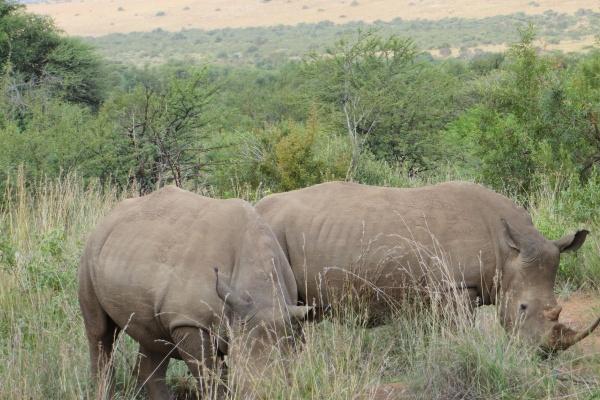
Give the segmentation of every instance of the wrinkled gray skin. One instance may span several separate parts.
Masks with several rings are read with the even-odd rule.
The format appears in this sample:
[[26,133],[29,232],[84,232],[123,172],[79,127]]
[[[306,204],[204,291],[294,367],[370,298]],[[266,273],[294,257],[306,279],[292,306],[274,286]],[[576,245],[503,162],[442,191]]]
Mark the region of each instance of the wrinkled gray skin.
[[79,299],[89,343],[92,372],[98,379],[100,371],[104,371],[117,334],[122,329],[140,344],[139,380],[146,388],[151,399],[169,399],[164,375],[170,358],[184,359],[194,376],[200,377],[200,367],[213,368],[215,360],[228,352],[227,340],[215,340],[215,335],[226,334],[221,316],[231,323],[234,332],[242,330],[254,342],[249,363],[250,370],[260,372],[265,365],[266,348],[277,338],[289,337],[307,312],[306,307],[297,306],[297,287],[288,262],[272,232],[249,204],[241,200],[218,200],[206,198],[174,187],[167,187],[147,196],[123,201],[98,226],[89,239],[79,267]]
[[414,189],[387,188],[340,182],[330,182],[295,191],[267,196],[256,205],[257,210],[271,226],[289,260],[297,282],[300,301],[322,308],[335,303],[337,298],[331,298],[331,289],[339,289],[348,277],[359,282],[370,281],[386,295],[370,296],[370,308],[375,320],[389,312],[389,298],[396,299],[406,295],[406,287],[432,285],[443,290],[451,285],[462,289],[474,304],[498,304],[503,325],[509,332],[518,326],[521,334],[548,350],[565,349],[591,332],[600,320],[585,331],[578,333],[558,323],[559,309],[553,291],[560,253],[575,250],[582,245],[588,232],[583,230],[555,241],[547,240],[536,230],[528,213],[509,199],[481,186],[469,183],[451,182]]

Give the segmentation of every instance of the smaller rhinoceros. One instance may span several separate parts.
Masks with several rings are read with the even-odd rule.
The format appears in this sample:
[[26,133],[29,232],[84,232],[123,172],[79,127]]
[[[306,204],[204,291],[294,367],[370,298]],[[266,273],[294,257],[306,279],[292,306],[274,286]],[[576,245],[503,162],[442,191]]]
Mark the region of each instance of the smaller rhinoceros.
[[[194,376],[201,378],[203,368],[213,368],[215,359],[228,353],[228,341],[219,335],[228,331],[245,331],[244,341],[250,339],[253,344],[248,362],[250,371],[261,371],[265,368],[268,346],[278,339],[291,337],[309,310],[297,305],[297,286],[288,262],[271,230],[247,202],[240,200],[219,200],[207,198],[173,187],[167,187],[147,196],[123,201],[101,223],[89,238],[79,267],[79,299],[89,345],[92,372],[95,376],[106,367],[117,333],[122,329],[139,344],[139,380],[145,387],[151,399],[167,399],[169,395],[165,381],[165,375],[170,358],[184,359]],[[231,329],[221,329],[226,321]],[[293,340],[278,340],[289,345]]]

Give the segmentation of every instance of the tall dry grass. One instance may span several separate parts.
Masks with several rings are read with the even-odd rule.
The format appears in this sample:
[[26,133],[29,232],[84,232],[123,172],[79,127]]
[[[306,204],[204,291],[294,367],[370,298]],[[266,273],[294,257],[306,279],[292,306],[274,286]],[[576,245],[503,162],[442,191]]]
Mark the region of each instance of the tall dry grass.
[[[488,307],[478,310],[473,318],[460,290],[443,291],[431,286],[426,301],[396,306],[386,325],[371,329],[365,328],[367,319],[361,306],[344,309],[319,324],[308,323],[305,327],[305,339],[300,351],[290,355],[274,350],[268,374],[254,383],[254,397],[260,399],[360,399],[383,398],[378,388],[392,382],[400,383],[408,389],[407,398],[439,399],[590,399],[600,395],[600,356],[572,349],[546,361],[516,338],[507,336],[500,327],[494,310]],[[46,180],[27,186],[21,173],[10,184],[0,203],[0,399],[109,399],[106,381],[99,391],[90,383],[87,346],[76,297],[76,269],[86,236],[102,216],[127,194],[96,183],[84,183],[72,174],[57,180]],[[131,373],[136,357],[136,346],[126,336],[119,338],[114,358],[116,399],[143,398]],[[180,398],[193,398],[194,382],[188,375],[184,363],[173,362],[169,371],[169,383]],[[243,398],[234,385],[247,372],[242,365],[229,371],[229,383],[233,399]],[[555,203],[549,200],[549,204],[539,203],[540,212]],[[246,190],[248,196],[259,195]]]
[[0,220],[0,361],[0,399],[78,398],[91,396],[88,383],[86,346],[76,296],[76,271],[79,257],[86,235],[100,217],[110,209],[120,197],[115,190],[95,184],[83,185],[78,177],[70,175],[58,180],[45,180],[27,188],[22,172],[8,184],[1,203]]

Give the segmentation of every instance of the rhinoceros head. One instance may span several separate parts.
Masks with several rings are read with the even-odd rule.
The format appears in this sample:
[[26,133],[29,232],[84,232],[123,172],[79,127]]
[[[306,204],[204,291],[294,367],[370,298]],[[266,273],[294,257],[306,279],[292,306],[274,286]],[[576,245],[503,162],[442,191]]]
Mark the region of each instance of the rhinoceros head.
[[508,250],[502,272],[500,308],[501,321],[507,331],[517,331],[522,336],[539,345],[546,351],[564,350],[589,335],[600,322],[599,318],[591,326],[580,332],[573,330],[558,322],[561,308],[557,303],[554,293],[554,286],[561,253],[576,250],[585,242],[588,231],[582,230],[555,241],[548,240],[536,232],[520,232],[502,219],[504,242]]
[[246,294],[240,293],[227,284],[220,273],[216,270],[217,278],[216,289],[218,295],[225,304],[232,316],[234,333],[243,335],[244,346],[248,346],[245,363],[254,374],[261,375],[267,364],[270,347],[276,345],[284,351],[292,351],[298,341],[298,334],[301,330],[301,323],[311,315],[312,307],[287,304],[279,297],[264,293],[263,299],[253,299]]

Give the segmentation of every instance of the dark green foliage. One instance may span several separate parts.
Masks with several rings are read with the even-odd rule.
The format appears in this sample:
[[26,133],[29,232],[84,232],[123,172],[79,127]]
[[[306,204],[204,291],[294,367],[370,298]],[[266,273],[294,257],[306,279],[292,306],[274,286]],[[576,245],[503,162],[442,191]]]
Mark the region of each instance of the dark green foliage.
[[11,1],[1,0],[0,5],[0,66],[4,68],[9,61],[14,66],[15,70],[29,77],[33,76],[39,78],[43,75],[46,55],[57,45],[60,39],[51,19],[23,12],[23,7]]
[[530,152],[531,144],[530,139],[514,115],[502,115],[485,107],[477,107],[470,110],[449,126],[447,136],[450,146],[455,145],[453,157],[462,157],[462,166],[488,184],[497,188],[503,188],[507,186],[512,189],[523,190],[527,189],[534,172]]
[[53,94],[61,96],[65,100],[96,107],[100,104],[104,96],[101,63],[89,45],[85,45],[81,41],[63,37],[49,18],[23,12],[23,8],[10,1],[0,0],[0,72],[8,71],[18,77],[18,81],[33,86],[47,85],[53,89]]
[[[0,169],[9,175],[22,163],[30,177],[78,170],[85,176],[115,181],[124,187],[135,182],[143,193],[165,183],[213,186],[226,191],[233,179],[275,190],[295,188],[330,179],[353,178],[373,183],[401,184],[400,175],[431,177],[450,169],[498,188],[525,193],[549,176],[555,179],[575,172],[584,181],[600,158],[600,137],[598,133],[600,52],[592,52],[583,58],[538,54],[532,28],[523,28],[520,39],[507,54],[482,55],[469,61],[449,60],[441,64],[420,56],[412,40],[383,35],[371,30],[339,41],[324,55],[314,53],[303,62],[289,62],[275,69],[251,67],[212,67],[199,70],[183,61],[167,63],[159,68],[118,67],[109,99],[95,113],[70,103],[90,104],[98,86],[88,85],[94,78],[94,65],[100,63],[79,42],[64,38],[53,50],[44,69],[46,75],[64,77],[38,86],[21,80],[16,72],[7,69],[2,80],[0,139],[6,150],[0,157]],[[270,42],[268,37],[258,37],[252,42],[259,47]],[[9,15],[26,16],[17,7]],[[309,115],[318,123],[313,130]],[[229,37],[234,31],[224,31],[222,37]]]
[[99,57],[92,51],[91,47],[76,39],[64,38],[47,56],[47,62],[44,73],[49,77],[50,83],[65,100],[75,103],[84,104],[98,107],[104,96],[104,84],[102,80],[103,73],[100,69],[101,62]]
[[81,106],[70,104],[60,100],[48,98],[45,91],[31,91],[25,94],[23,101],[26,106],[20,113],[16,114],[16,119],[7,121],[0,131],[0,175],[3,181],[14,173],[20,165],[24,165],[29,179],[36,179],[44,175],[51,176],[57,176],[62,173],[81,168],[93,154],[93,149],[89,146],[96,140],[88,127],[93,121],[92,115],[88,109]]
[[469,68],[474,72],[480,75],[485,75],[491,72],[500,68],[506,56],[502,53],[486,53],[475,56],[471,59],[469,63]]
[[211,132],[207,127],[211,121],[207,111],[210,103],[220,87],[209,78],[206,70],[180,70],[174,73],[164,70],[165,76],[154,75],[152,79],[142,82],[129,91],[117,92],[101,111],[105,118],[114,122],[110,145],[114,148],[118,161],[127,165],[129,183],[135,182],[140,187],[140,193],[146,193],[163,184],[173,183],[181,187],[184,181],[199,179],[213,163],[207,157],[207,153],[223,144],[210,145]]
[[460,83],[458,79],[442,67],[434,67],[430,65],[421,65],[417,70],[405,77],[401,87],[396,87],[394,93],[396,98],[390,103],[388,112],[382,116],[377,125],[377,134],[372,135],[368,141],[369,148],[376,156],[389,162],[401,165],[403,169],[412,174],[432,170],[441,161],[445,158],[445,151],[438,146],[440,130],[458,115],[469,100],[460,92]]

